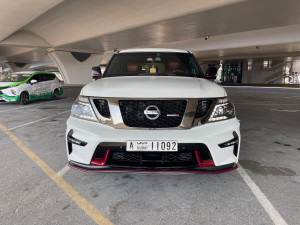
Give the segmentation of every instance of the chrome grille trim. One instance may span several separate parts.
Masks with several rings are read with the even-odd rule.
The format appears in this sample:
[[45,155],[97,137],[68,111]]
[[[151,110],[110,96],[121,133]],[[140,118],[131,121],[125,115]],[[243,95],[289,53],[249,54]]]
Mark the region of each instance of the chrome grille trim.
[[[125,98],[119,97],[121,98],[109,97],[90,97],[90,102],[95,113],[98,119],[101,123],[106,125],[111,126],[117,129],[124,129],[147,130],[159,130],[182,129],[189,129],[196,125],[201,124],[207,122],[209,113],[211,113],[216,103],[217,98],[159,98]],[[187,102],[185,111],[181,123],[178,127],[158,128],[153,128],[133,127],[129,127],[125,125],[123,120],[121,111],[119,105],[119,100],[184,100]],[[110,118],[106,118],[102,116],[98,111],[93,101],[95,99],[106,99],[108,102],[110,113]],[[206,115],[200,118],[195,118],[195,114],[197,109],[199,99],[200,100],[214,100],[210,107]]]

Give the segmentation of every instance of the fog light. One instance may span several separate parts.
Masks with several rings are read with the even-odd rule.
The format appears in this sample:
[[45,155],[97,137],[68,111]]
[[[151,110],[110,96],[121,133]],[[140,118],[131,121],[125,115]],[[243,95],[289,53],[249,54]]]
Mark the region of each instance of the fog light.
[[236,157],[238,154],[239,138],[236,132],[233,132],[233,134],[234,138],[226,142],[222,143],[218,145],[221,148],[226,148],[224,147],[234,146],[233,153]]
[[[219,144],[219,147],[223,148],[228,147],[233,145],[238,144],[239,140],[237,135],[236,135],[237,136],[232,139],[226,142]],[[233,132],[235,133],[235,134],[237,133]],[[233,135],[235,136],[234,134]]]
[[85,142],[73,137],[72,134],[73,136],[73,130],[70,130],[67,136],[67,141],[73,144],[80,145],[78,146],[83,146],[87,145],[87,142]]

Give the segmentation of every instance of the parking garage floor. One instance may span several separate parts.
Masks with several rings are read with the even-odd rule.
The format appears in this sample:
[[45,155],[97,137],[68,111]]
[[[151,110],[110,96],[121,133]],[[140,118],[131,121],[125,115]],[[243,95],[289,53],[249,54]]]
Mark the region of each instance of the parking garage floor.
[[0,163],[1,167],[0,186],[0,224],[110,224],[130,225],[135,224],[181,224],[300,224],[300,98],[300,89],[286,88],[238,87],[226,87],[228,94],[236,106],[237,116],[241,121],[242,140],[240,158],[240,167],[236,170],[220,174],[152,174],[120,173],[88,173],[68,168],[64,137],[65,135],[66,121],[69,116],[71,106],[80,91],[79,87],[65,87],[63,97],[59,100],[49,100],[37,101],[25,106],[4,103],[0,103]]

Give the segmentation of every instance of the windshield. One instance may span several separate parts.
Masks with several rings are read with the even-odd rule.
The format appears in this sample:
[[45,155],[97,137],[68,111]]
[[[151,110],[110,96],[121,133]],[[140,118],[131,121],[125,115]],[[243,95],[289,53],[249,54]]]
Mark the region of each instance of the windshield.
[[122,53],[114,55],[110,63],[103,76],[104,77],[127,76],[167,76],[176,76],[199,77],[203,77],[202,71],[200,69],[193,55],[188,53],[150,53]]
[[5,76],[0,80],[0,82],[20,82],[24,81],[32,75],[30,74],[9,74]]

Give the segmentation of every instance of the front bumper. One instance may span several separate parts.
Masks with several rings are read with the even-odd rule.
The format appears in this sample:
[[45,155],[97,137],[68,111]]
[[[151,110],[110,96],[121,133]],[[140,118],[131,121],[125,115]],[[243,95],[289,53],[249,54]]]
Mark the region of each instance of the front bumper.
[[19,95],[15,96],[9,96],[5,94],[0,94],[0,102],[18,102],[20,101],[20,97]]
[[62,96],[63,94],[63,88],[61,86],[59,89],[59,95]]
[[76,169],[87,172],[125,172],[146,173],[221,173],[226,172],[237,169],[238,168],[237,164],[234,163],[226,165],[203,168],[199,167],[142,167],[120,166],[102,166],[88,165],[72,161],[70,161],[69,164],[70,167]]
[[[240,124],[236,118],[218,122],[209,123],[189,129],[142,130],[134,129],[118,129],[95,122],[75,118],[71,116],[67,122],[67,136],[72,129],[72,137],[87,144],[84,145],[71,143],[71,152],[70,149],[70,142],[66,141],[69,166],[86,171],[100,171],[104,172],[121,171],[142,172],[140,171],[165,172],[224,172],[230,170],[235,169],[238,161],[240,144],[240,133],[239,128]],[[183,166],[162,167],[158,166],[134,166],[107,164],[105,163],[96,165],[92,161],[97,147],[103,143],[117,143],[125,144],[127,140],[177,140],[179,144],[183,145],[193,143],[198,143],[207,147],[211,156],[212,164],[209,160],[208,166],[203,165]],[[221,143],[226,143],[234,138],[234,133],[238,138],[238,142],[225,148]],[[189,149],[196,152],[200,149]],[[198,158],[196,159],[200,162]]]

